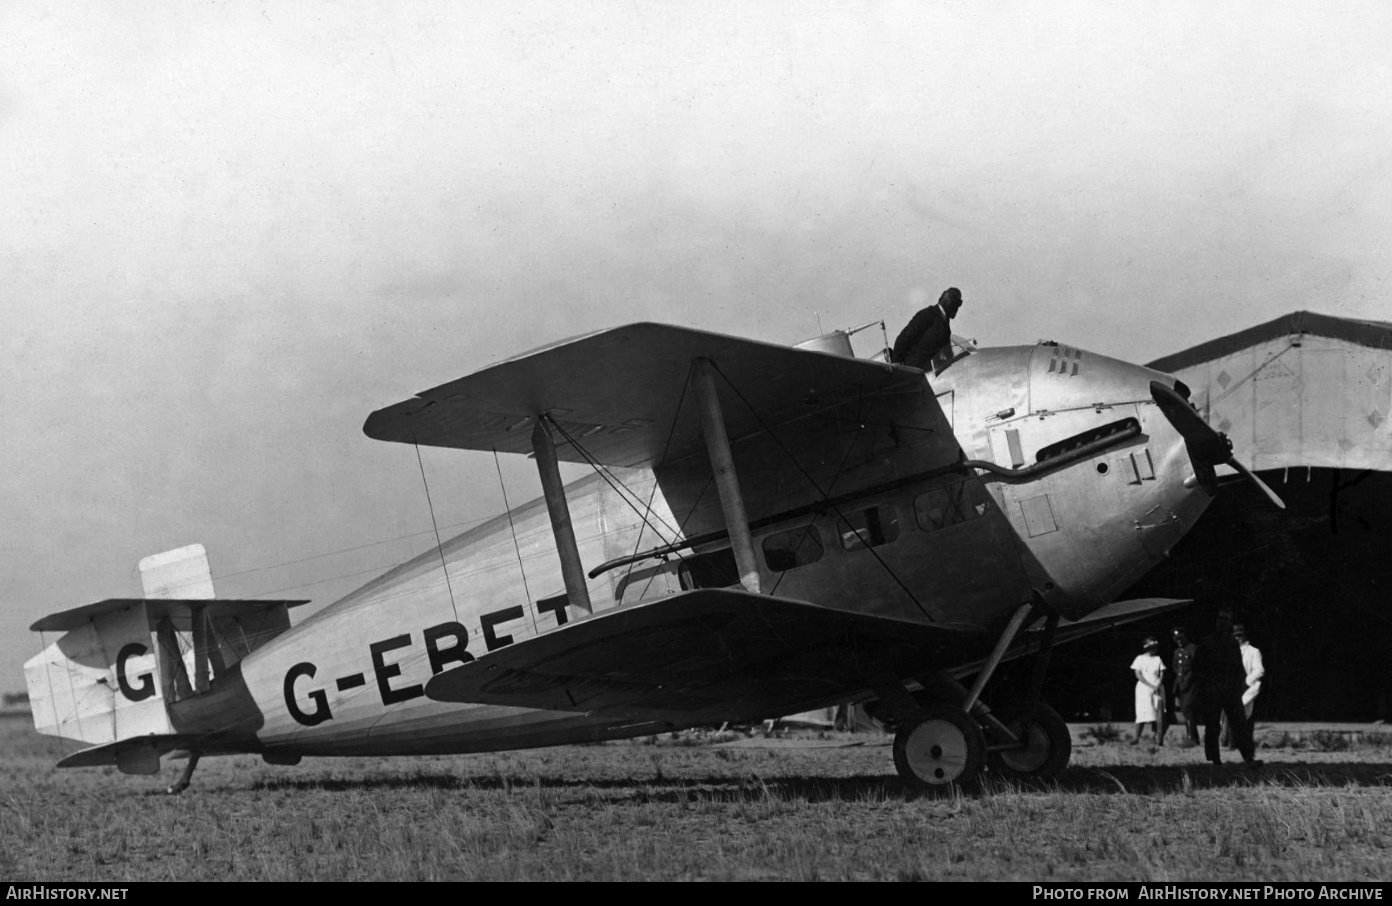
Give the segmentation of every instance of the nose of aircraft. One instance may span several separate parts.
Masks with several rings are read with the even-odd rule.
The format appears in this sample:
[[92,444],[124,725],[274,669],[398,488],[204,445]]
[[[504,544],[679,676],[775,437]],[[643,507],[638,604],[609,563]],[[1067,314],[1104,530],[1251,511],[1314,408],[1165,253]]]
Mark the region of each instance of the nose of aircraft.
[[1217,431],[1207,424],[1186,398],[1173,388],[1157,381],[1150,381],[1150,394],[1163,414],[1184,440],[1188,452],[1199,482],[1211,491],[1216,487],[1215,465],[1228,465],[1258,486],[1272,503],[1283,510],[1286,506],[1276,493],[1234,457],[1232,441],[1226,435]]

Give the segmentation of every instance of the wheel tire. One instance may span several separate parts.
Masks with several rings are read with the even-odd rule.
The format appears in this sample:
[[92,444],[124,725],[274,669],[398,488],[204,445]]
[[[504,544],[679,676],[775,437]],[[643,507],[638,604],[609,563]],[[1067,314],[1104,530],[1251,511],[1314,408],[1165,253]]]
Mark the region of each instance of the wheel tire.
[[1023,734],[1026,745],[1024,749],[991,752],[988,760],[993,771],[1007,777],[1022,779],[1048,779],[1056,775],[1066,767],[1071,756],[1072,743],[1070,731],[1063,719],[1048,705],[1041,703],[1036,706],[1028,725],[1022,727],[1019,717],[1002,721],[1017,735]]
[[902,779],[914,790],[941,795],[950,795],[954,788],[960,789],[974,787],[985,763],[986,743],[984,734],[979,725],[960,708],[946,705],[930,705],[904,722],[895,734],[893,749],[895,766]]

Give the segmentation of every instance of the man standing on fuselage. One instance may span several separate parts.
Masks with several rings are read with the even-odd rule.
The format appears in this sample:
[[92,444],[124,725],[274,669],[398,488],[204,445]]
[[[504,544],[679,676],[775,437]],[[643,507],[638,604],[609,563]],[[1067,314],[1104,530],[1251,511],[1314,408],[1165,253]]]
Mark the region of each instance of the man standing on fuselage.
[[951,337],[950,323],[962,305],[962,296],[959,288],[951,287],[943,292],[937,304],[919,311],[898,336],[892,350],[891,359],[894,363],[907,365],[927,371],[932,369],[933,358],[950,343]]

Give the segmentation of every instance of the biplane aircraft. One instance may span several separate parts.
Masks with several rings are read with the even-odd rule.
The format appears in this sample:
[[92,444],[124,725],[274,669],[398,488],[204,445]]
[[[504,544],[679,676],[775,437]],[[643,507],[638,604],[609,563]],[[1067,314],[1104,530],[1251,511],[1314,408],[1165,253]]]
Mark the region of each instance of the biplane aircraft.
[[[142,562],[146,598],[108,600],[42,618],[34,630],[63,633],[25,666],[38,730],[88,743],[60,766],[117,765],[123,772],[157,773],[163,754],[190,752],[177,792],[203,754],[258,753],[270,764],[293,764],[305,756],[467,753],[632,737],[727,721],[753,721],[848,701],[873,701],[895,728],[894,766],[911,787],[938,791],[972,784],[983,770],[1047,777],[1069,761],[1069,730],[1042,698],[1047,659],[1054,643],[1186,602],[1116,599],[1192,527],[1216,491],[1215,465],[1236,465],[1229,442],[1197,414],[1173,376],[1057,343],[981,350],[956,337],[928,372],[855,356],[843,330],[792,348],[673,326],[637,324],[597,332],[511,358],[370,414],[363,431],[375,440],[534,456],[544,496],[441,543],[292,627],[287,611],[300,602],[216,599],[202,547],[182,548]],[[1035,656],[1029,687],[1007,700],[986,701],[988,683],[1006,657]],[[589,464],[589,477],[564,485],[558,461]]]

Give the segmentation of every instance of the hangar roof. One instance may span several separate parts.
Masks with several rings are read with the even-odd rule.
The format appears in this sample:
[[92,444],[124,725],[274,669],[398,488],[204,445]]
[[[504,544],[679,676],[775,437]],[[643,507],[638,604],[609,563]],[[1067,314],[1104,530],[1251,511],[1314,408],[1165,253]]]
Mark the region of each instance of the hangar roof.
[[1392,324],[1297,312],[1155,361],[1150,366],[1177,376],[1191,389],[1193,404],[1211,426],[1230,437],[1240,460],[1255,470],[1300,467],[1392,471]]
[[1298,311],[1224,337],[1218,338],[1153,361],[1148,366],[1164,372],[1171,373],[1222,357],[1244,348],[1275,338],[1299,334],[1310,334],[1348,341],[1359,345],[1377,348],[1392,348],[1392,323],[1377,321],[1343,318],[1303,311]]

